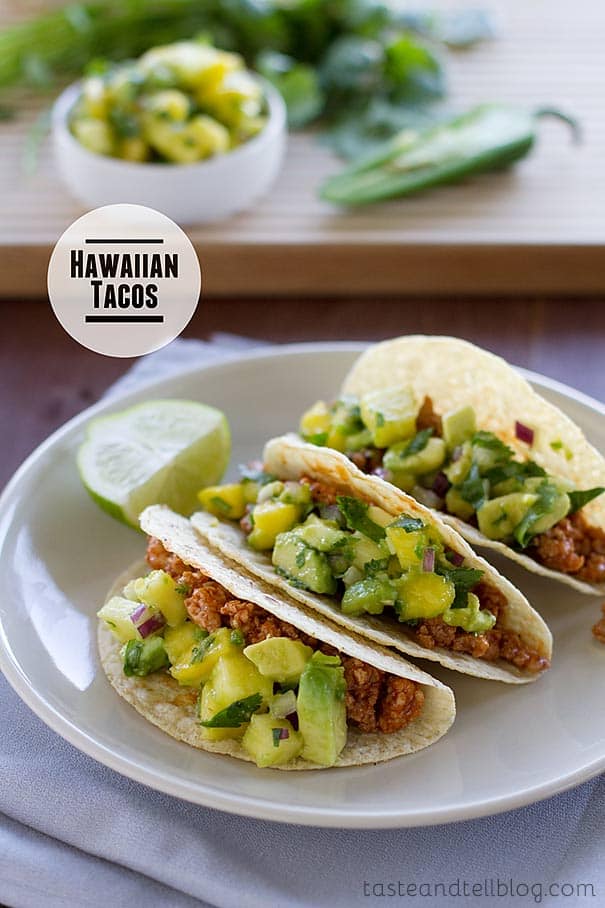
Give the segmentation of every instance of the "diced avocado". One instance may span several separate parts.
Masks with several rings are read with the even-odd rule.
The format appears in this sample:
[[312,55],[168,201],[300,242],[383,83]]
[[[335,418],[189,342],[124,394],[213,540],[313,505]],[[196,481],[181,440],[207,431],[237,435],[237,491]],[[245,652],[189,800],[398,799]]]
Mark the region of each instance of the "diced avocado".
[[384,455],[383,464],[386,469],[395,474],[402,474],[418,476],[439,469],[446,459],[446,447],[443,439],[436,437],[430,437],[422,449],[414,453],[407,453],[409,445],[406,441],[391,446]]
[[300,755],[304,743],[302,734],[294,729],[291,723],[286,719],[277,719],[269,714],[253,714],[250,723],[242,739],[242,745],[259,767],[265,767],[285,764],[293,760]]
[[566,492],[561,492],[555,499],[549,511],[539,517],[532,525],[532,535],[536,535],[545,532],[552,527],[568,514],[571,506],[570,499]]
[[326,554],[307,546],[296,530],[279,534],[276,539],[272,555],[272,564],[289,579],[303,587],[316,593],[332,595],[336,590],[336,580],[332,574],[329,562]]
[[398,584],[398,600],[396,606],[396,610],[400,621],[405,621],[423,618],[431,618],[439,616],[453,603],[456,593],[454,584],[438,574],[430,572],[413,572],[402,577]]
[[350,396],[344,396],[333,404],[331,409],[332,417],[332,427],[340,432],[345,436],[349,437],[362,431],[364,427],[361,417],[360,406],[357,398]]
[[278,535],[291,529],[300,520],[300,507],[295,504],[290,504],[279,501],[273,501],[269,500],[257,505],[252,512],[253,528],[248,538],[249,545],[258,550],[267,550],[273,547]]
[[371,446],[373,441],[372,434],[369,429],[364,429],[359,432],[346,436],[346,452],[355,452]]
[[489,611],[480,609],[480,602],[478,598],[475,594],[469,592],[467,595],[467,607],[453,609],[449,608],[443,613],[442,618],[445,623],[451,626],[458,626],[471,633],[484,633],[489,630],[494,626],[496,619],[494,615]]
[[473,460],[473,450],[470,442],[464,442],[459,455],[456,460],[452,460],[446,468],[444,468],[444,472],[450,482],[454,485],[459,485],[465,480],[471,468]]
[[515,527],[519,524],[527,512],[538,500],[538,494],[529,492],[516,492],[486,501],[477,512],[477,517],[479,529],[484,535],[491,539],[504,539],[511,536]]
[[297,699],[297,711],[299,722],[299,729],[304,741],[302,756],[309,761],[328,766],[335,763],[346,742],[347,734],[344,670],[338,657],[316,652],[308,662],[301,676]]
[[471,504],[464,499],[457,488],[451,487],[446,494],[445,499],[446,511],[464,520],[470,519],[474,513],[474,509]]
[[387,605],[393,605],[397,597],[397,589],[386,576],[384,577],[368,577],[359,581],[348,587],[342,599],[341,608],[343,613],[356,616],[364,613],[375,614],[381,614]]
[[[180,631],[181,637],[176,636],[181,628],[169,629],[164,636],[168,638],[166,645],[172,663],[170,674],[181,684],[187,686],[198,686],[207,681],[219,659],[241,653],[241,644],[234,643],[234,634],[229,628],[221,628],[209,635],[204,633],[202,629],[192,625],[194,629],[187,632]],[[183,649],[184,637],[189,636],[189,642]],[[174,641],[170,638],[173,632],[175,636]],[[191,625],[188,621],[184,626]],[[173,653],[177,658],[172,658]]]
[[175,581],[167,572],[160,570],[154,570],[144,577],[136,579],[134,589],[139,600],[161,612],[169,626],[175,626],[185,621],[187,614],[184,604],[184,593],[179,590]]
[[442,416],[442,430],[443,438],[449,450],[451,450],[467,441],[469,441],[476,432],[476,417],[474,409],[470,406],[466,406],[455,410],[451,410]]
[[376,543],[361,533],[356,532],[349,537],[353,553],[353,557],[352,564],[363,572],[366,565],[370,562],[382,561],[389,558],[389,550],[385,540]]
[[136,610],[137,604],[130,599],[120,596],[114,596],[97,612],[97,616],[104,621],[106,625],[120,642],[126,643],[130,640],[142,640],[141,636],[134,624],[130,618],[131,614]]
[[326,403],[322,401],[318,401],[304,413],[301,419],[299,429],[300,433],[304,440],[319,445],[326,445],[328,436],[332,423],[332,415]]
[[386,531],[390,550],[397,558],[402,569],[407,570],[420,564],[422,560],[424,549],[428,543],[428,533],[424,530],[418,530],[406,531],[405,527],[389,526]]
[[145,676],[153,672],[168,666],[169,662],[162,637],[154,635],[142,640],[131,640],[127,642],[122,653],[124,674],[128,676]]
[[[220,712],[238,701],[260,694],[259,708],[268,705],[272,695],[273,685],[272,681],[262,676],[254,664],[241,653],[218,659],[207,682],[203,686],[200,698],[200,721],[209,721]],[[242,737],[245,730],[245,723],[232,727],[201,728],[201,736],[207,740],[218,740]]]
[[412,390],[405,388],[393,388],[371,392],[363,396],[360,402],[361,416],[364,424],[371,432],[374,445],[379,448],[389,447],[402,439],[408,438],[414,434],[416,427],[417,406]]
[[307,545],[322,552],[329,552],[338,546],[341,546],[348,542],[349,535],[340,530],[334,521],[324,520],[311,513],[304,524],[297,529],[297,533]]
[[304,645],[301,641],[283,637],[272,637],[248,646],[244,650],[244,655],[254,663],[262,675],[281,684],[290,685],[297,682],[307,662],[313,653],[312,647]]
[[198,500],[204,509],[218,517],[235,520],[239,520],[244,515],[246,508],[246,499],[244,493],[244,486],[240,483],[232,483],[204,488],[198,492]]

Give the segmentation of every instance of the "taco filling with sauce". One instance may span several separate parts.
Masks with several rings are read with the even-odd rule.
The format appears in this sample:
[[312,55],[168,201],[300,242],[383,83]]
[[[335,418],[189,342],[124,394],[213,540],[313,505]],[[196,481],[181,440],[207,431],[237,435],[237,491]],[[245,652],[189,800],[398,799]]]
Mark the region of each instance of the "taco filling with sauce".
[[[605,491],[603,486],[579,491],[571,481],[550,474],[530,458],[522,460],[496,434],[478,429],[473,407],[467,406],[445,413],[436,412],[428,395],[418,404],[411,389],[390,388],[370,392],[360,397],[346,396],[331,405],[319,401],[303,415],[299,430],[305,441],[343,451],[361,471],[379,475],[430,508],[438,509],[478,529],[483,536],[523,552],[545,567],[596,585],[605,581],[605,531],[589,524],[582,515],[584,506]],[[531,449],[533,430],[517,421],[514,426],[515,435]]]
[[[347,742],[348,729],[385,737],[401,731],[422,717],[425,706],[424,686],[418,681],[384,671],[302,631],[253,602],[237,598],[224,585],[167,550],[158,538],[149,538],[146,554],[151,573],[130,580],[118,595],[111,596],[97,615],[118,643],[123,674],[134,681],[160,672],[182,687],[182,694],[170,701],[180,708],[195,706],[201,745],[236,740],[246,755],[260,766],[287,767],[299,758],[322,767],[336,764]],[[397,657],[397,664],[408,665]]]
[[[216,516],[238,521],[250,548],[270,556],[274,572],[296,590],[330,597],[342,614],[352,619],[368,616],[385,616],[405,627],[414,641],[427,650],[443,649],[487,662],[503,661],[528,674],[538,674],[550,666],[546,652],[524,640],[520,633],[506,626],[507,598],[480,569],[468,565],[464,556],[448,547],[437,527],[417,514],[403,512],[396,516],[362,498],[339,493],[326,472],[321,480],[303,474],[300,479],[282,481],[261,469],[244,469],[242,483],[205,488],[198,495],[203,508]],[[201,525],[199,515],[194,515],[192,523],[220,547],[226,542],[218,536],[212,539],[212,529]]]

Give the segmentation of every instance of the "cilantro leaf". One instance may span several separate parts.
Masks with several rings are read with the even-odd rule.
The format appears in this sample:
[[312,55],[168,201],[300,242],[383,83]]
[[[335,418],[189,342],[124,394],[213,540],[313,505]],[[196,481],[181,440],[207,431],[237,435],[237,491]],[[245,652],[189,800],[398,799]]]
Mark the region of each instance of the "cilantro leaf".
[[481,477],[478,464],[473,463],[465,480],[457,487],[461,497],[474,508],[475,511],[479,509],[489,497],[489,489],[490,485],[489,480]]
[[442,576],[448,581],[454,584],[456,593],[451,608],[461,608],[466,607],[468,594],[477,584],[481,579],[483,575],[483,571],[476,569],[465,567],[450,567],[449,565],[439,564],[435,571]]
[[386,571],[388,567],[388,559],[373,559],[363,564],[363,570],[366,577],[373,577],[378,574]]
[[488,449],[494,452],[498,455],[498,459],[506,462],[512,458],[514,453],[511,449],[494,434],[486,431],[478,431],[473,436],[471,440],[471,446],[480,447]]
[[201,637],[198,645],[193,647],[191,653],[191,658],[190,660],[191,664],[196,664],[202,662],[205,656],[211,647],[215,640],[215,634],[205,635],[207,636]]
[[253,713],[259,709],[262,701],[262,696],[260,692],[236,701],[217,713],[210,719],[199,722],[203,727],[212,728],[229,728],[238,727],[249,721]]
[[484,478],[494,485],[511,478],[517,479],[522,482],[525,479],[533,477],[546,477],[546,471],[533,461],[529,460],[523,462],[512,460],[510,462],[493,467],[484,473]]
[[583,507],[587,503],[605,492],[605,487],[595,487],[595,488],[583,491],[572,491],[567,493],[571,503],[569,514],[573,514]]
[[545,480],[544,480],[537,489],[538,499],[534,504],[526,513],[522,519],[513,531],[513,535],[520,547],[525,548],[536,534],[533,528],[537,520],[552,510],[553,505],[560,493],[555,485]]
[[357,530],[375,542],[379,542],[386,537],[385,529],[371,520],[368,516],[368,506],[366,503],[354,498],[345,496],[337,496],[337,503],[346,521],[347,525],[350,529]]
[[402,459],[418,453],[426,448],[427,445],[430,438],[434,433],[434,429],[429,427],[418,432],[416,434],[410,441],[406,447],[401,451],[400,456]]
[[425,525],[421,519],[412,517],[408,515],[402,514],[390,525],[396,527],[400,527],[404,529],[406,533],[414,532],[422,529]]

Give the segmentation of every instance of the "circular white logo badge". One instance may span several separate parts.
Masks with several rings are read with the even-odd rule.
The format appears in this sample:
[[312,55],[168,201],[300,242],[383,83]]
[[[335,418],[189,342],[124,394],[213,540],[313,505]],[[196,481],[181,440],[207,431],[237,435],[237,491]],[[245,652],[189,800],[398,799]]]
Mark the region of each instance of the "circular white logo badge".
[[180,334],[195,312],[201,289],[201,275],[199,261],[190,240],[179,226],[158,211],[139,205],[117,204],[94,209],[76,220],[63,234],[53,250],[48,269],[48,294],[55,314],[64,329],[80,344],[95,352],[114,357],[137,357],[163,347]]

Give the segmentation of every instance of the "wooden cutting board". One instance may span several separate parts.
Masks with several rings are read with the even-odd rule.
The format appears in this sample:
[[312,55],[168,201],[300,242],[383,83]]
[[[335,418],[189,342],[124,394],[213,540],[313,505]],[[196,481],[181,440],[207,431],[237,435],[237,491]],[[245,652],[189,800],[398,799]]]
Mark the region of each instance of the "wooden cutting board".
[[[506,101],[528,106],[556,105],[579,117],[584,137],[581,146],[573,146],[565,125],[544,120],[536,152],[510,171],[476,177],[459,186],[444,188],[408,199],[345,212],[317,200],[315,189],[324,176],[338,169],[340,163],[310,135],[292,135],[284,169],[273,191],[252,210],[220,224],[188,230],[201,258],[207,294],[526,294],[530,293],[597,294],[605,290],[605,117],[603,112],[605,5],[601,0],[578,0],[571,5],[558,0],[511,0],[500,3],[487,1],[482,5],[495,11],[499,33],[497,39],[473,49],[448,55],[452,102],[459,108],[482,101]],[[25,137],[41,106],[39,101],[24,99],[22,117],[0,126],[0,297],[45,295],[46,267],[52,246],[62,231],[84,210],[59,184],[48,143],[43,147],[38,172],[27,177],[22,164]],[[16,4],[0,0],[0,22],[7,23]],[[417,5],[461,6],[461,1]]]

